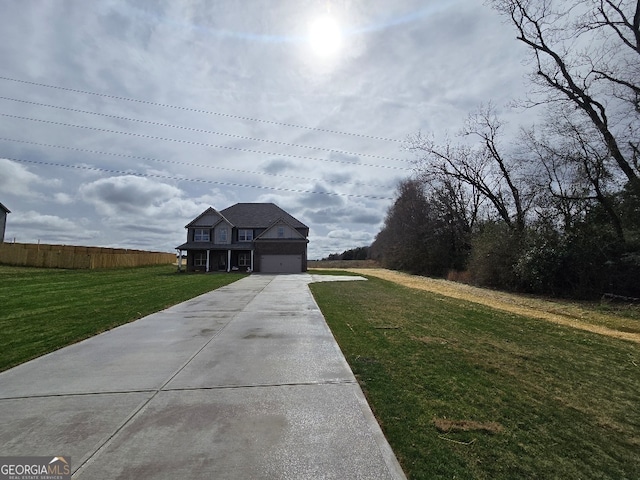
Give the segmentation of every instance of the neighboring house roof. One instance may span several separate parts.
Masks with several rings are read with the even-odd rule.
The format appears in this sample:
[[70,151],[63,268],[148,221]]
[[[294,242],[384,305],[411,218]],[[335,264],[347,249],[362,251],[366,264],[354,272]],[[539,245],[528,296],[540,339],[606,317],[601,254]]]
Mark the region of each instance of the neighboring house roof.
[[9,209],[5,207],[1,202],[0,204],[0,209],[4,210],[7,213],[11,213]]
[[271,226],[280,219],[284,220],[295,229],[300,228],[308,228],[307,226],[273,203],[238,203],[219,212],[231,223],[238,228],[267,228]]

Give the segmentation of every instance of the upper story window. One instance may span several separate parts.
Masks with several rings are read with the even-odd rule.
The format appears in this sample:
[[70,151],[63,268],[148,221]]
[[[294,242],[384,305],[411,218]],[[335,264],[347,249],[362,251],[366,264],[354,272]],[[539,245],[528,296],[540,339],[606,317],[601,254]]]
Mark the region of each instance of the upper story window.
[[238,241],[241,242],[248,242],[253,240],[253,230],[249,229],[239,229],[238,234]]
[[199,242],[206,242],[210,241],[210,233],[209,229],[194,229],[194,241]]
[[226,226],[221,227],[217,229],[218,239],[217,237],[218,243],[227,243],[228,241],[228,230]]
[[277,229],[277,237],[280,238],[284,238],[285,236],[285,227],[283,226],[278,226]]

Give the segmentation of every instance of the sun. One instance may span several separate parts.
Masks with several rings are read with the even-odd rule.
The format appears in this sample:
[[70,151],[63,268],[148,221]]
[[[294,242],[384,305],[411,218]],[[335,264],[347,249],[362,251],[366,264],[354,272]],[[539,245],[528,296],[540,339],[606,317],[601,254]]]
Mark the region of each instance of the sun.
[[335,54],[340,48],[342,44],[342,33],[337,22],[331,17],[327,16],[323,16],[312,21],[309,26],[308,40],[312,49],[317,55],[325,57]]

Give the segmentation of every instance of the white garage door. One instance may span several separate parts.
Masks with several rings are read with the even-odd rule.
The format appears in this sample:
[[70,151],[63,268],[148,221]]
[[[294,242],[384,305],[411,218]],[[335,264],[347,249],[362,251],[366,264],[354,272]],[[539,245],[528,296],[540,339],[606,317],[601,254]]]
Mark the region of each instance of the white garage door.
[[302,260],[301,255],[262,255],[260,261],[260,270],[264,273],[299,273],[303,270],[301,268]]

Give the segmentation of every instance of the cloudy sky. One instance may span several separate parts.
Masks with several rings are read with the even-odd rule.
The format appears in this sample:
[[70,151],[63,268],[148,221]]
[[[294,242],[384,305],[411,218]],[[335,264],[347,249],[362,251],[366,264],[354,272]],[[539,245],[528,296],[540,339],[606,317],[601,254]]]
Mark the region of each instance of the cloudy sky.
[[527,54],[509,25],[479,0],[128,0],[7,0],[0,2],[0,179],[0,202],[10,209],[5,241],[108,246],[170,251],[186,239],[185,225],[210,205],[220,210],[238,202],[274,202],[310,227],[309,259],[371,243],[382,224],[399,180],[411,175],[413,157],[402,148],[407,136],[422,131],[439,139],[458,130],[470,111],[491,100],[507,118],[506,104],[526,89],[522,60]]

